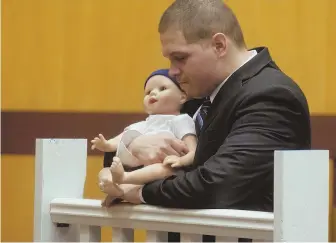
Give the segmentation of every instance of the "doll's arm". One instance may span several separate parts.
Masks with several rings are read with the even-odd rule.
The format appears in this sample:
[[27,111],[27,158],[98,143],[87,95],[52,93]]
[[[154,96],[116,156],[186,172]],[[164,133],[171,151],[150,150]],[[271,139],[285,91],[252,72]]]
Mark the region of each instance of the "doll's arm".
[[168,156],[164,159],[163,164],[170,164],[172,168],[177,167],[186,166],[192,164],[194,159],[197,143],[197,139],[195,135],[191,134],[188,134],[182,138],[182,140],[186,145],[188,148],[189,152],[186,154],[180,157],[174,155],[170,156]]
[[123,133],[122,133],[117,136],[108,140],[107,143],[109,144],[113,151],[109,151],[112,152],[113,152],[117,150],[119,142],[120,142],[121,138]]
[[122,133],[117,136],[108,140],[106,140],[104,136],[101,134],[100,134],[91,141],[92,145],[91,148],[92,150],[97,149],[104,152],[114,152],[118,149],[117,148],[122,136]]
[[181,157],[180,156],[180,160],[183,166],[189,165],[193,163],[194,158],[197,145],[197,138],[196,136],[192,134],[188,134],[182,138],[182,141],[185,142],[185,143],[189,150],[189,152],[185,155]]

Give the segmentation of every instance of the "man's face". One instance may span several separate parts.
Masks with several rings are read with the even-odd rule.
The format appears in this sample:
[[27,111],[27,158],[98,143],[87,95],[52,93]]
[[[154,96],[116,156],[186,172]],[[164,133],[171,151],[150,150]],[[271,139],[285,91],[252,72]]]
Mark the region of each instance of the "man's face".
[[169,30],[160,35],[163,55],[170,60],[170,75],[176,77],[182,88],[187,94],[189,98],[201,98],[210,95],[215,88],[217,83],[216,76],[218,58],[215,49],[212,44],[211,40],[188,44],[185,39],[181,31],[173,30]]

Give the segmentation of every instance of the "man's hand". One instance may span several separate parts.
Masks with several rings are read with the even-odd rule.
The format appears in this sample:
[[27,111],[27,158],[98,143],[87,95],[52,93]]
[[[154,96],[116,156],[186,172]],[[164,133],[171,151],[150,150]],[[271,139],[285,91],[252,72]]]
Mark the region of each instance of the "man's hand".
[[140,199],[140,189],[144,186],[140,185],[126,184],[121,184],[123,185],[119,185],[120,189],[123,191],[123,195],[117,196],[115,194],[111,195],[107,195],[103,201],[102,201],[101,205],[108,208],[111,207],[121,200],[124,200],[130,203],[135,204],[140,204],[142,203]]
[[110,144],[108,142],[102,134],[99,134],[97,138],[96,136],[93,140],[91,140],[92,145],[91,148],[92,150],[97,149],[101,151],[106,152],[113,151],[113,146]]
[[167,156],[171,155],[180,156],[184,155],[188,153],[188,149],[184,142],[178,139],[174,139],[170,137],[165,134],[157,134],[155,135],[143,135],[138,137],[132,141],[128,148],[132,155],[136,157],[139,161],[145,165],[148,165],[156,163],[161,163]]
[[101,206],[108,208],[112,206],[121,200],[118,200],[118,197],[114,197],[114,196],[107,195],[103,201],[101,202]]

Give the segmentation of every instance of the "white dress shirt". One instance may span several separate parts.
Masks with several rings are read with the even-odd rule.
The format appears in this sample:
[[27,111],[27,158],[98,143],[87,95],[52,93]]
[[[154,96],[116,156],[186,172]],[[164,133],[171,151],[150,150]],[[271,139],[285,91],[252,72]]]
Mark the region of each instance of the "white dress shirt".
[[[240,68],[253,58],[253,57],[257,55],[257,51],[256,50],[253,50],[249,51],[250,55],[249,58],[248,58],[233,72],[221,83],[220,83],[212,93],[210,96],[210,98],[211,104],[215,98],[217,94],[224,84],[232,75],[234,73]],[[201,107],[201,105],[195,113],[193,117],[194,121],[195,120],[198,113]]]

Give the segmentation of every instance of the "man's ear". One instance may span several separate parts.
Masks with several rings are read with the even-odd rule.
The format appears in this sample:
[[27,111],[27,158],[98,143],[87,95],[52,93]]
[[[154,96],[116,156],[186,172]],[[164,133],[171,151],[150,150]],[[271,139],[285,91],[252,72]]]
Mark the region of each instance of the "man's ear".
[[225,55],[227,51],[227,41],[228,41],[226,36],[222,33],[217,33],[213,35],[212,40],[212,45],[214,50],[218,57],[221,57]]
[[181,91],[181,95],[180,104],[184,104],[187,100],[187,97],[186,93],[182,92]]

